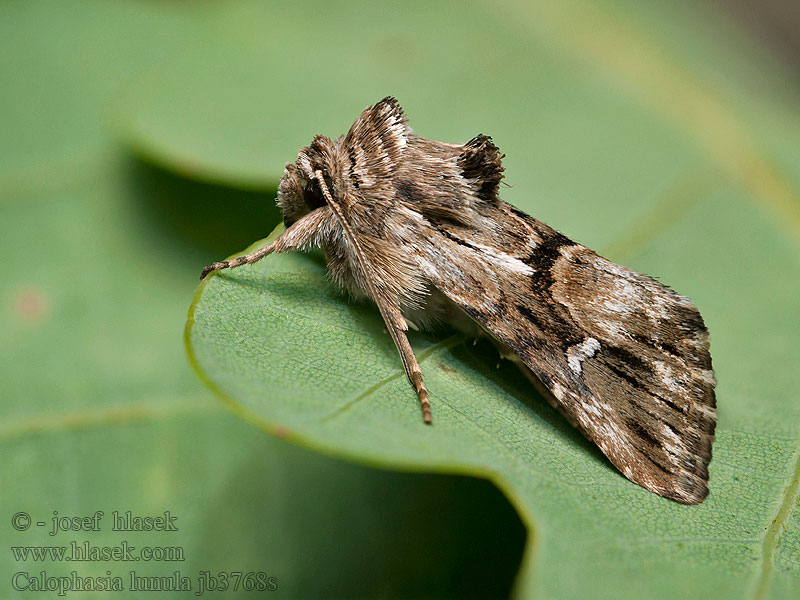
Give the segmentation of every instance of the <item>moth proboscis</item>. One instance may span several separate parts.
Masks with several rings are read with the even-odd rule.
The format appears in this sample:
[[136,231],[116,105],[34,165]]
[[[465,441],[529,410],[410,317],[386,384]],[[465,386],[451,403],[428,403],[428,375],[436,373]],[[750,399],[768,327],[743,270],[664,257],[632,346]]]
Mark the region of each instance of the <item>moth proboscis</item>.
[[277,195],[286,228],[276,240],[248,255],[207,265],[201,274],[255,262],[271,253],[322,246],[332,281],[356,296],[369,297],[377,306],[400,355],[407,377],[417,392],[425,423],[432,422],[430,402],[421,369],[406,336],[409,325],[425,328],[445,321],[470,334],[487,333],[505,357],[512,357],[541,390],[548,401],[597,446],[626,477],[650,491],[683,503],[698,504],[707,496],[708,467],[716,422],[715,385],[706,326],[692,301],[651,278],[611,262],[498,198],[503,156],[488,136],[478,135],[464,144],[435,142],[413,134],[397,101],[389,96],[361,113],[347,134],[334,140],[320,135],[299,152],[295,163],[287,163]]

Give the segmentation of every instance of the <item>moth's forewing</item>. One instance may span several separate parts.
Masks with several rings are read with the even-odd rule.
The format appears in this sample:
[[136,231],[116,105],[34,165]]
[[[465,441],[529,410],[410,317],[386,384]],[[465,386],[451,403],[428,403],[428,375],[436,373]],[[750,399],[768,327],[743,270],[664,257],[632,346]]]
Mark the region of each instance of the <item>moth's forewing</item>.
[[[496,230],[491,234],[441,222],[436,227],[446,232],[429,258],[439,263],[432,276],[432,284],[480,325],[489,335],[514,352],[526,368],[539,379],[557,401],[557,406],[589,439],[593,440],[627,478],[658,494],[689,504],[700,503],[707,495],[708,470],[716,420],[714,385],[707,331],[698,311],[691,301],[649,277],[610,262],[523,213],[496,200],[492,209],[498,212],[493,222],[514,229],[504,233]],[[536,231],[534,248],[519,241],[519,231]]]

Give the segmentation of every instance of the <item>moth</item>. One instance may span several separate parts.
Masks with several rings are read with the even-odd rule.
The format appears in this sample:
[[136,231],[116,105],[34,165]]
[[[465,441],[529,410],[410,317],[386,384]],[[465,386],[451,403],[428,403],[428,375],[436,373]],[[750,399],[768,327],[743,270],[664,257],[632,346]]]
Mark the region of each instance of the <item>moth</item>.
[[693,302],[650,277],[609,261],[497,197],[504,169],[501,154],[489,136],[479,135],[463,144],[432,141],[413,134],[397,101],[389,96],[363,111],[347,133],[334,140],[318,134],[285,168],[276,197],[286,228],[274,242],[244,256],[207,265],[201,274],[255,262],[272,253],[314,247],[323,248],[331,280],[357,297],[367,297],[376,305],[397,348],[408,379],[417,392],[425,424],[432,422],[430,401],[420,366],[407,337],[407,328],[428,328],[444,321],[467,333],[489,335],[505,357],[514,359],[554,407],[598,447],[627,478],[649,490],[682,503],[699,504],[708,494],[708,467],[716,422],[715,384],[706,326]]

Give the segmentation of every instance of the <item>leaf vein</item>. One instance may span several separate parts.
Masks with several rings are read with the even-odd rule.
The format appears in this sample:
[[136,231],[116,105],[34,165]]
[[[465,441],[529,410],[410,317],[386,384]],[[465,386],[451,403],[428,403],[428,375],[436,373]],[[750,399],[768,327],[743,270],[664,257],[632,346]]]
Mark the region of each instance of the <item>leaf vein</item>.
[[[354,398],[322,418],[319,423],[324,424],[339,416],[367,397],[381,388],[404,375],[404,371],[400,371],[376,383]],[[438,351],[449,348],[464,342],[466,338],[460,335],[453,335],[423,351],[418,357],[418,362],[421,364],[432,355]]]
[[771,577],[775,566],[774,561],[774,555],[786,524],[800,495],[800,447],[795,454],[791,479],[785,487],[780,504],[774,518],[768,526],[762,542],[760,573],[755,590],[754,599],[759,600],[767,598],[771,581]]

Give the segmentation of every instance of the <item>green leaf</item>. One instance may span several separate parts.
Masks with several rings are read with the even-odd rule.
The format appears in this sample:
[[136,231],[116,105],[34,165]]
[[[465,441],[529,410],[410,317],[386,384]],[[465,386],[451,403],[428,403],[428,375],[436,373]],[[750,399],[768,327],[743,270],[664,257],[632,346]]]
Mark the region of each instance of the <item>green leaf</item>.
[[[201,376],[242,416],[301,444],[368,464],[488,477],[510,497],[532,533],[516,591],[523,597],[790,598],[800,594],[800,546],[796,533],[800,484],[800,410],[792,365],[798,364],[800,320],[800,167],[795,159],[800,136],[796,114],[797,81],[718,14],[690,5],[620,2],[538,2],[457,10],[437,4],[425,12],[408,7],[327,8],[312,2],[302,16],[278,14],[275,37],[263,38],[241,25],[244,15],[258,23],[258,11],[233,14],[225,26],[245,36],[239,48],[220,38],[209,48],[204,75],[158,73],[133,94],[121,120],[127,139],[149,159],[249,185],[266,185],[314,134],[340,135],[363,106],[390,92],[401,100],[416,132],[430,138],[461,142],[481,131],[492,134],[507,156],[505,199],[614,259],[653,275],[696,300],[709,326],[718,381],[719,424],[711,470],[711,495],[702,506],[688,508],[658,497],[628,482],[542,401],[510,364],[499,366],[492,348],[445,334],[412,337],[432,396],[434,427],[425,427],[393,346],[374,308],[349,302],[329,287],[320,258],[285,255],[213,277],[199,288],[186,329],[190,353]],[[211,105],[226,123],[207,125]],[[264,82],[254,76],[261,69],[273,76]]]

